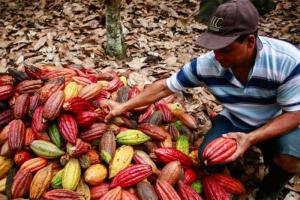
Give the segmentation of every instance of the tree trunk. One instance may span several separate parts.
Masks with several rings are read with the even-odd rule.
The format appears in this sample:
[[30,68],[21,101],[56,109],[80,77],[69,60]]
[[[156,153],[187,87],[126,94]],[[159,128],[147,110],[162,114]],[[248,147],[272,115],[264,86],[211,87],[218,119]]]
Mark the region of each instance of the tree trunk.
[[111,56],[115,57],[119,59],[123,58],[125,55],[126,50],[124,42],[124,38],[123,36],[121,23],[120,14],[120,0],[106,0],[105,3],[105,10],[106,22],[107,42],[106,53]]

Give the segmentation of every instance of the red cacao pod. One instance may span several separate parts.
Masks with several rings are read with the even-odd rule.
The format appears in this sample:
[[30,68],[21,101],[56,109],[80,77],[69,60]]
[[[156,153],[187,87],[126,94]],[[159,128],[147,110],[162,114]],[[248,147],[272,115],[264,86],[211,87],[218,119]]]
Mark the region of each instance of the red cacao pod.
[[75,120],[72,116],[73,115],[66,114],[62,114],[58,119],[58,126],[61,134],[64,139],[70,143],[74,145],[76,144],[77,137],[78,133],[78,129],[77,124]]
[[236,140],[229,138],[220,137],[216,139],[215,139],[208,144],[204,149],[202,154],[202,158],[205,164],[210,165],[218,164],[221,163],[226,162],[226,159],[230,157],[236,150],[237,148],[237,144]]
[[212,177],[216,179],[219,184],[228,192],[230,193],[239,195],[240,194],[245,193],[246,190],[245,189],[244,185],[238,180],[230,176],[225,175],[221,174],[213,174]]
[[158,159],[162,162],[166,164],[167,163],[172,161],[177,160],[184,166],[186,167],[190,167],[192,165],[192,161],[190,157],[189,156],[174,148],[168,147],[161,147],[163,148],[158,148],[154,150],[154,152]]
[[229,200],[229,196],[222,186],[221,186],[215,178],[211,176],[205,176],[202,180],[203,192],[204,190],[205,195],[207,200]]
[[135,164],[122,170],[115,176],[110,186],[111,187],[115,187],[120,186],[123,188],[132,186],[136,184],[152,174],[152,168],[150,165],[140,164]]

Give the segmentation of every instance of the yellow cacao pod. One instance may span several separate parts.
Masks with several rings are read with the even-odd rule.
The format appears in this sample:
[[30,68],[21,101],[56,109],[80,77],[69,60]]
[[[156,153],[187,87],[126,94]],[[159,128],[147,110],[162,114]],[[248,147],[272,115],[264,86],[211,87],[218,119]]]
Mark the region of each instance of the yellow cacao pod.
[[65,101],[73,97],[79,96],[78,95],[79,91],[78,84],[75,82],[69,82],[66,86],[64,90],[65,100]]
[[111,178],[113,177],[119,172],[130,164],[134,154],[134,150],[132,146],[123,145],[117,149],[113,158],[109,166],[109,178]]
[[0,180],[0,192],[4,192],[6,187],[6,183],[7,177],[3,178]]
[[4,156],[0,156],[0,178],[4,177],[6,175],[13,165],[13,160],[5,157]]
[[71,159],[70,159],[64,168],[64,170],[62,178],[62,185],[63,189],[75,190],[79,182],[81,174],[81,170],[79,160],[74,158],[73,158]]

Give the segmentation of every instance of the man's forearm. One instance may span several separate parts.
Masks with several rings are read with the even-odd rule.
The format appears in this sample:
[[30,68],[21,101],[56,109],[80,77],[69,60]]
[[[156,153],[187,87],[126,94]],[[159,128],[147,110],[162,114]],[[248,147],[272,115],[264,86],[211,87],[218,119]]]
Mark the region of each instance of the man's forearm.
[[295,111],[297,112],[290,112],[284,113],[267,123],[263,126],[250,133],[249,134],[249,139],[251,144],[253,145],[272,138],[282,135],[295,128],[300,124],[300,111]]
[[155,82],[141,92],[140,94],[126,102],[125,104],[124,102],[124,110],[125,112],[135,108],[147,105],[155,102],[160,99],[169,96],[173,92],[169,90],[166,84],[166,79],[164,79]]

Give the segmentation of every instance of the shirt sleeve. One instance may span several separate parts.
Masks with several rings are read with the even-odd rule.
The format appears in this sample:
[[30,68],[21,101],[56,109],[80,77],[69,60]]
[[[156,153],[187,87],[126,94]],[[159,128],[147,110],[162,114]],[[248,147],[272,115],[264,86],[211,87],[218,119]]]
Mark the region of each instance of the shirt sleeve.
[[167,85],[169,89],[173,92],[179,92],[188,88],[198,87],[199,86],[203,86],[204,84],[201,80],[201,76],[199,73],[199,59],[204,59],[202,58],[195,58],[189,63],[183,66],[181,69],[166,80]]
[[278,89],[278,92],[277,101],[280,105],[284,111],[299,111],[300,109],[300,63],[298,63],[291,73],[288,75]]

